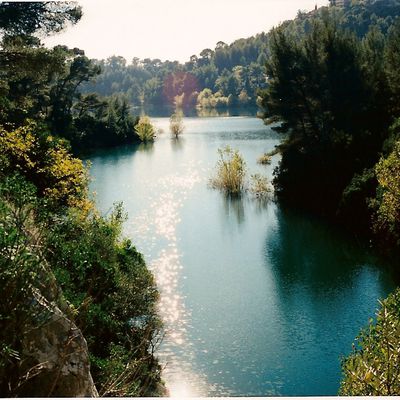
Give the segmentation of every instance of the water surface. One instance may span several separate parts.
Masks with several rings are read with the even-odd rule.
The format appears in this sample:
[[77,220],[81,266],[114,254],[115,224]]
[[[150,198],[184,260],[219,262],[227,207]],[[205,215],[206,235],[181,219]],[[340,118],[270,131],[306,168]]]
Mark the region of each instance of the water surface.
[[158,354],[165,365],[164,378],[172,396],[203,396],[336,395],[340,380],[340,357],[349,353],[355,336],[377,309],[379,299],[384,297],[395,287],[385,269],[364,249],[342,234],[314,219],[280,207],[272,201],[261,201],[246,195],[239,199],[229,199],[219,192],[209,188],[208,181],[214,170],[218,149],[226,145],[239,149],[246,161],[249,174],[260,172],[271,178],[273,169],[279,161],[276,155],[269,167],[257,165],[256,160],[263,152],[272,150],[279,141],[278,135],[256,118],[250,117],[185,118],[185,133],[177,141],[169,136],[167,118],[152,119],[156,126],[164,131],[153,144],[113,150],[97,154],[91,159],[92,189],[96,191],[99,208],[105,213],[112,207],[113,202],[122,200],[129,215],[124,231],[144,254],[149,266],[154,272],[161,292],[160,311],[166,326],[166,336]]

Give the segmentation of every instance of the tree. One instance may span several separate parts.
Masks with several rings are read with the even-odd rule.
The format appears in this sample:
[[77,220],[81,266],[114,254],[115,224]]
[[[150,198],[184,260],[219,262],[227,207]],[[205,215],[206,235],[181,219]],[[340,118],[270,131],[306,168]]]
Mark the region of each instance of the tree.
[[53,51],[61,53],[65,61],[63,73],[58,76],[55,84],[50,91],[50,98],[51,108],[48,119],[54,134],[60,134],[70,138],[75,133],[71,132],[72,126],[72,119],[71,110],[75,101],[79,98],[78,93],[78,88],[83,82],[88,81],[100,73],[100,68],[89,60],[86,56],[76,55],[75,51],[67,49],[61,46],[57,46]]
[[48,1],[46,2],[0,2],[0,32],[7,35],[26,35],[42,34],[47,35],[58,32],[65,28],[68,23],[72,24],[76,24],[82,16],[82,10],[76,1],[64,1],[56,2]]
[[[389,121],[384,111],[385,103],[375,104],[375,81],[367,78],[375,73],[363,66],[363,44],[355,36],[339,29],[332,18],[327,17],[323,22],[317,22],[312,25],[309,32],[298,38],[285,32],[283,28],[275,29],[271,35],[271,56],[267,63],[268,87],[264,92],[262,102],[267,123],[281,121],[276,130],[289,133],[289,139],[282,149],[282,160],[276,175],[275,182],[278,195],[289,201],[295,199],[297,205],[331,216],[337,212],[343,192],[355,174],[372,167],[377,162],[378,154],[387,135]],[[379,37],[368,42],[379,44]]]
[[391,109],[392,113],[399,117],[400,113],[400,78],[398,73],[398,69],[400,64],[400,21],[398,18],[397,21],[391,28],[389,32],[388,40],[385,49],[385,68],[388,80],[390,91]]
[[184,128],[182,120],[183,115],[182,111],[178,110],[176,112],[171,115],[170,120],[170,125],[169,125],[171,133],[172,134],[174,135],[176,139],[183,133]]
[[150,120],[150,118],[146,116],[142,116],[139,120],[135,127],[135,129],[136,133],[141,141],[147,143],[145,142],[150,142],[154,141],[156,134],[155,129]]

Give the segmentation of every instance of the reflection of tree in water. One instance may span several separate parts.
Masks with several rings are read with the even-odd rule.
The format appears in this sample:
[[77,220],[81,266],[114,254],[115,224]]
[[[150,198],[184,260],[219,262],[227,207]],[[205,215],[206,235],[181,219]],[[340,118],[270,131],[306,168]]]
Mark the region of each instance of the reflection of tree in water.
[[244,206],[243,201],[244,201],[243,196],[233,196],[225,195],[224,194],[223,199],[224,210],[227,217],[234,215],[235,218],[238,224],[240,225],[244,222],[245,218]]
[[154,143],[152,142],[144,142],[140,144],[139,144],[137,149],[139,152],[148,153],[150,154],[154,152]]
[[197,116],[200,117],[226,117],[230,116],[230,114],[228,110],[222,110],[214,108],[203,108],[197,110]]
[[181,137],[175,138],[177,137],[172,137],[171,140],[171,147],[173,150],[174,151],[181,151],[183,148],[184,143],[185,139]]
[[254,204],[255,212],[256,210],[257,215],[262,215],[271,203],[272,201],[272,195],[268,194],[266,195],[257,196],[253,196],[252,200]]
[[279,209],[277,213],[277,226],[275,230],[268,232],[265,250],[266,264],[273,267],[276,277],[282,281],[279,287],[293,288],[299,285],[303,287],[306,286],[319,292],[322,288],[331,289],[352,284],[352,280],[357,276],[355,272],[363,266],[372,265],[376,263],[372,256],[366,253],[366,249],[356,244],[352,238],[347,236],[342,232],[326,225],[319,221],[292,211]]

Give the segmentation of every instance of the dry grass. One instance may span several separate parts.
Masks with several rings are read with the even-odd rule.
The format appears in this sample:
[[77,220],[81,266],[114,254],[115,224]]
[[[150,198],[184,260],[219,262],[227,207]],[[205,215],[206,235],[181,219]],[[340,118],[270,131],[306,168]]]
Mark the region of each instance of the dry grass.
[[266,177],[258,173],[251,176],[251,180],[250,191],[252,193],[257,197],[264,197],[268,195],[271,191],[271,190],[267,177]]
[[271,164],[271,155],[266,153],[262,154],[257,160],[257,162],[258,164],[267,165]]
[[245,161],[238,151],[231,149],[228,145],[224,149],[218,149],[219,157],[216,168],[216,174],[210,181],[211,187],[221,190],[230,195],[240,195],[243,191],[245,187],[246,167]]

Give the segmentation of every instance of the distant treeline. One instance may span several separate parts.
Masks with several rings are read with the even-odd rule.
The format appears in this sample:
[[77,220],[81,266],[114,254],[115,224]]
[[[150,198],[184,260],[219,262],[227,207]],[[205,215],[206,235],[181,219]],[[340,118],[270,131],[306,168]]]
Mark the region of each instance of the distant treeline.
[[[158,59],[135,59],[128,61],[122,57],[114,56],[107,59],[94,61],[99,66],[103,72],[93,81],[83,86],[85,92],[96,92],[104,96],[109,96],[117,93],[125,96],[135,106],[166,103],[203,108],[216,108],[220,107],[256,104],[258,90],[266,88],[265,63],[270,55],[270,33],[261,33],[249,38],[237,40],[230,44],[219,41],[213,49],[207,48],[201,51],[199,55],[192,55],[188,61],[183,64],[176,61],[162,61]],[[330,7],[330,13],[334,15],[338,27],[348,29],[361,38],[367,33],[371,25],[377,25],[382,33],[386,33],[396,17],[400,14],[400,0],[367,0],[365,1],[353,1],[351,6],[344,8]],[[316,20],[321,20],[328,7],[324,7],[310,12],[299,11],[296,19],[284,22],[281,26],[288,34],[302,34],[309,31]]]

